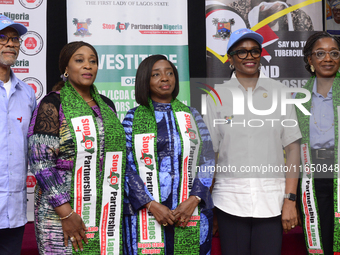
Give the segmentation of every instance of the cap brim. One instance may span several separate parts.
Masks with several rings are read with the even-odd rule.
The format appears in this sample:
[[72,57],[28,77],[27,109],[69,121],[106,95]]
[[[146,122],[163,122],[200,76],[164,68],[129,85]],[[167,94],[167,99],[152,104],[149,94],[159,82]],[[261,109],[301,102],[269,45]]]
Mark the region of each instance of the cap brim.
[[255,40],[258,44],[259,42],[259,44],[262,49],[262,44],[264,39],[263,38],[260,34],[256,33],[245,33],[244,35],[240,36],[237,40],[233,42],[233,44],[228,47],[228,49],[227,53],[229,53],[230,49],[236,44],[240,41],[244,39],[250,39]]
[[27,28],[23,25],[18,23],[13,23],[15,24],[12,24],[6,27],[11,27],[15,29],[18,33],[20,37],[21,36],[27,32]]

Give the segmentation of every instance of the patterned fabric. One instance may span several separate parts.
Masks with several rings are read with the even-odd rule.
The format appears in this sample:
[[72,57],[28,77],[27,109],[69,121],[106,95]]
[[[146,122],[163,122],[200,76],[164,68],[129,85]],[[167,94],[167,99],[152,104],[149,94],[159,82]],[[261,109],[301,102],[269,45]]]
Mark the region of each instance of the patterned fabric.
[[[334,133],[335,137],[334,142],[334,164],[337,165],[338,163],[338,148],[339,144],[338,123],[338,108],[340,105],[340,73],[337,73],[332,85],[333,97],[334,121]],[[303,137],[302,136],[301,144],[307,144],[308,148],[307,149],[311,156],[310,137],[310,117],[302,113],[298,107],[296,108],[299,124],[300,129]],[[340,251],[340,243],[339,239],[340,233],[340,225],[338,217],[334,217],[334,242],[333,251],[339,253]],[[306,215],[302,203],[301,207],[301,211],[303,215],[303,225],[305,236],[307,248],[310,252],[310,254],[316,253],[310,250],[309,243],[309,236],[306,230],[306,223],[312,214],[313,212],[307,211],[311,215]],[[314,172],[310,172],[312,173],[305,176],[310,179],[311,187],[313,191],[316,209],[316,213],[314,213],[315,221],[320,221],[318,214],[319,210],[315,193],[314,180]],[[334,211],[338,213],[338,200],[339,198],[337,193],[338,189],[338,180],[337,171],[334,171]],[[312,94],[313,85],[315,80],[315,76],[312,76],[304,87],[306,89]],[[307,102],[302,105],[311,113],[311,99]],[[298,93],[296,96],[297,99],[304,98],[304,94]],[[301,190],[302,202],[304,194],[302,184],[300,188]],[[321,249],[322,247],[322,238],[318,237],[321,241]],[[312,159],[310,159],[310,164],[313,164]],[[319,226],[319,233],[321,233],[321,230]]]
[[[314,30],[311,18],[303,11],[299,9],[296,10],[291,12],[293,21],[294,31],[314,31]],[[229,6],[233,8],[240,13],[240,14],[244,19],[246,22],[247,27],[250,28],[250,26],[248,20],[248,14],[252,8],[251,0],[239,0],[231,3]],[[279,30],[288,30],[288,22],[286,14],[285,16],[279,19]],[[287,5],[291,6],[290,4]]]
[[[75,146],[70,129],[65,117],[63,107],[61,103],[59,93],[52,92],[43,99],[34,113],[29,130],[29,159],[32,173],[36,176],[37,182],[35,193],[35,229],[39,252],[41,254],[72,254],[72,246],[70,241],[68,247],[65,247],[61,222],[58,217],[53,208],[71,201],[71,185],[73,173],[73,163],[75,156]],[[102,109],[95,105],[92,109],[98,129],[100,144],[99,150],[100,158],[99,169],[102,170],[105,148],[107,144],[107,135],[104,136],[104,128],[102,114]],[[113,112],[115,110],[114,105],[110,100],[101,96],[101,97]],[[98,254],[96,253],[86,252],[81,254]]]
[[[178,202],[181,171],[180,161],[181,157],[181,143],[180,136],[177,129],[174,115],[170,104],[162,104],[153,102],[157,127],[157,149],[161,200],[162,204],[173,210],[178,206]],[[154,199],[149,192],[137,173],[132,147],[132,128],[136,107],[128,112],[123,122],[123,126],[125,130],[127,138],[127,163],[125,189],[126,195],[124,202],[124,254],[137,254],[137,244],[138,240],[137,227],[137,213],[147,203]],[[213,205],[209,191],[213,175],[210,171],[197,173],[190,195],[196,195],[202,198],[201,206],[200,237],[200,254],[210,254],[212,235],[212,211]],[[200,132],[203,143],[199,164],[202,168],[214,165],[214,154],[209,133],[200,115],[194,108],[189,108],[196,121]],[[166,227],[164,235],[166,254],[174,254],[174,227]]]

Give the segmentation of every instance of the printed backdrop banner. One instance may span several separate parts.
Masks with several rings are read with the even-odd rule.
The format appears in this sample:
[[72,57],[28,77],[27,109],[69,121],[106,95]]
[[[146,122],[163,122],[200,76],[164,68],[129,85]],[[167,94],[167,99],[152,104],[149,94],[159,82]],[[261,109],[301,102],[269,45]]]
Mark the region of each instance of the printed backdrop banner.
[[101,93],[111,99],[115,104],[121,122],[127,111],[136,106],[134,88],[136,71],[140,62],[148,56],[154,54],[164,54],[177,68],[179,73],[180,87],[180,92],[178,99],[190,106],[190,91],[188,57],[187,2],[182,0],[161,1],[157,0],[141,1],[128,0],[124,1],[99,1],[67,0],[67,15],[68,41],[85,41],[95,46],[99,56],[99,68],[95,83]]
[[340,34],[340,1],[338,0],[326,0],[325,2],[324,0],[325,6],[325,30],[331,34],[339,36]]
[[[0,14],[9,17],[14,21],[22,24],[26,26],[29,31],[21,37],[23,41],[21,45],[18,58],[15,64],[11,67],[16,76],[32,87],[35,91],[36,98],[38,102],[46,93],[46,41],[46,22],[41,22],[46,20],[46,8],[47,0],[37,0],[33,1],[29,0],[0,0]],[[33,194],[36,182],[35,178],[32,174],[28,173],[27,182],[27,217],[29,221],[33,221],[34,217],[34,196]]]
[[208,77],[215,78],[229,78],[231,74],[230,65],[227,57],[226,50],[229,39],[230,33],[238,29],[247,27],[259,33],[264,37],[262,57],[261,61],[262,65],[261,69],[267,76],[277,80],[290,87],[302,87],[307,81],[310,75],[305,69],[305,64],[303,60],[303,48],[309,36],[315,32],[323,30],[322,0],[306,0],[271,1],[251,0],[239,0],[235,1],[225,0],[214,1],[206,1],[206,27],[207,57],[207,69]]

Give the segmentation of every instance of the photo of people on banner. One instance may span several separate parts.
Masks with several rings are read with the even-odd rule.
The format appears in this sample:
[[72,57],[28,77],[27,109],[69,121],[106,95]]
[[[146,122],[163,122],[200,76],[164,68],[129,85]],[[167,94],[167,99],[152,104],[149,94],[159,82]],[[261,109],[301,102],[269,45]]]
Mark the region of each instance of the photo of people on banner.
[[[207,32],[206,36],[207,48],[207,76],[213,78],[229,78],[231,73],[227,56],[226,51],[230,33],[244,27],[246,27],[262,35],[264,38],[262,54],[261,69],[267,77],[276,79],[288,86],[293,87],[302,87],[307,81],[308,73],[299,67],[303,65],[303,58],[302,49],[307,39],[313,32],[322,30],[322,3],[311,0],[304,1],[298,0],[283,1],[265,0],[239,0],[235,1],[227,0],[218,0],[216,1],[206,1],[206,26]],[[301,65],[297,64],[301,61]]]
[[340,35],[340,2],[339,0],[327,1],[329,0],[325,1],[326,7],[326,17],[325,28],[328,33],[335,35]]

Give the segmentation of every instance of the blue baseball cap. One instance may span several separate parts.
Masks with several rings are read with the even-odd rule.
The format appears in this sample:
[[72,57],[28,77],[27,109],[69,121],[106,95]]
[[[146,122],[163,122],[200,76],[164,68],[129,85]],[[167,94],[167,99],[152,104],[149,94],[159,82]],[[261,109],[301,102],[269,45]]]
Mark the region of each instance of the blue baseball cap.
[[23,25],[19,23],[15,23],[14,21],[7,17],[3,15],[0,15],[0,31],[8,27],[12,27],[13,28],[18,32],[19,36],[21,36],[27,32],[27,28]]
[[227,47],[227,53],[229,53],[229,51],[232,47],[234,45],[241,40],[246,39],[252,39],[259,43],[259,44],[262,49],[262,43],[264,39],[263,39],[262,35],[251,30],[246,28],[242,28],[233,32],[230,37],[229,40]]

